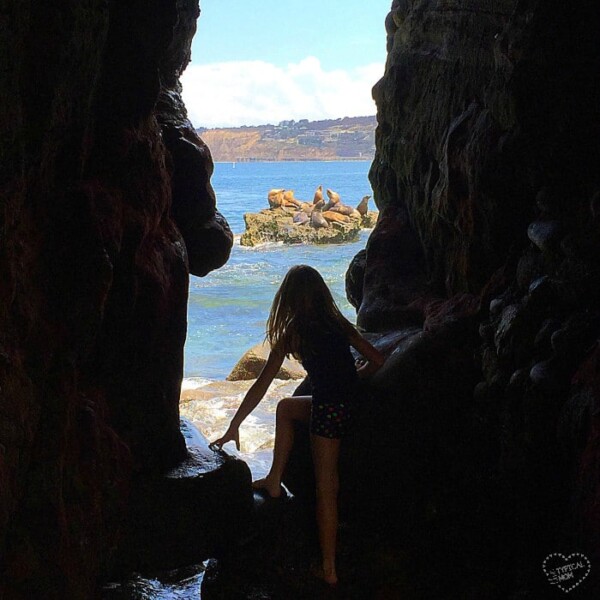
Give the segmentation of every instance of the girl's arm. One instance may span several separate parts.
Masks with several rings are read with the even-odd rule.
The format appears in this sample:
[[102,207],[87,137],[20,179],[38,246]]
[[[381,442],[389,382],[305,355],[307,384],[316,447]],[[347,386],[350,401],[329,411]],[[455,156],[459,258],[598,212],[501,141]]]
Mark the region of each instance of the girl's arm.
[[360,362],[357,368],[357,372],[361,378],[368,377],[378,370],[385,363],[385,356],[363,337],[360,334],[353,326],[349,332],[349,338],[350,344],[367,360],[364,362]]
[[275,349],[271,349],[268,359],[259,376],[252,386],[250,387],[224,435],[209,445],[212,447],[221,448],[223,444],[229,441],[234,441],[238,450],[240,449],[239,436],[239,427],[244,420],[254,409],[262,399],[268,388],[280,369],[284,359],[284,355]]

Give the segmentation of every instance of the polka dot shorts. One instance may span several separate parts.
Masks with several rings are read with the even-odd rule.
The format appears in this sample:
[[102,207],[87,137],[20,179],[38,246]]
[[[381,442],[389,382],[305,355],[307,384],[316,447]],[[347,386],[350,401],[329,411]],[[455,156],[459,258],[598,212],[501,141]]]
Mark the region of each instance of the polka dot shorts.
[[313,434],[332,439],[341,438],[347,431],[350,419],[350,403],[346,401],[338,403],[330,403],[313,399],[311,412],[310,431]]

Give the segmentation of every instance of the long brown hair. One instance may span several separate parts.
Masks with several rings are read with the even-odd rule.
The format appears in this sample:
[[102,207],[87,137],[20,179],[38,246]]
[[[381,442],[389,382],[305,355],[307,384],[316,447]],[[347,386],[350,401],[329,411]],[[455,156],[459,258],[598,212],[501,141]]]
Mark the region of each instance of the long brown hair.
[[290,268],[275,295],[266,326],[266,338],[272,348],[278,347],[285,355],[292,355],[296,358],[301,358],[307,351],[311,351],[306,334],[311,323],[316,322],[346,335],[353,327],[338,309],[329,289],[318,271],[307,265],[297,265]]

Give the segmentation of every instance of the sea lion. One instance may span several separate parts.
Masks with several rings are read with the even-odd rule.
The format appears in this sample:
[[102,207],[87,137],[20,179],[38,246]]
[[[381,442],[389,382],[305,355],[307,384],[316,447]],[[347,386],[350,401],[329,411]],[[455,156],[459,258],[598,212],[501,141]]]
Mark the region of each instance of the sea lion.
[[339,203],[341,202],[339,194],[327,188],[326,192],[329,200],[323,209],[324,212],[330,210]]
[[344,205],[340,202],[333,206],[330,210],[333,212],[337,212],[343,215],[345,215],[353,219],[360,220],[362,217],[358,211],[350,206]]
[[274,189],[269,191],[268,196],[268,200],[270,208],[278,208],[283,205],[283,201],[284,189]]
[[306,212],[301,210],[296,213],[293,218],[293,223],[300,225],[306,224],[310,221],[310,217]]
[[321,214],[327,221],[332,222],[347,223],[351,221],[350,217],[335,211],[325,211]]
[[365,195],[362,199],[358,205],[357,204],[356,210],[360,213],[361,217],[366,215],[368,211],[368,202],[371,197],[370,195]]
[[323,200],[322,185],[319,185],[315,192],[313,200],[313,204],[317,204],[318,202]]
[[327,189],[326,192],[329,199],[329,200],[335,204],[341,201],[340,195],[336,192],[330,189]]
[[323,227],[329,227],[329,223],[325,220],[322,214],[321,210],[324,204],[322,198],[314,207],[311,216],[311,225],[317,229]]
[[340,202],[336,204],[329,210],[348,216],[350,216],[355,209],[349,206],[345,205]]
[[314,205],[311,203],[306,202],[302,202],[300,205],[300,209],[308,215],[310,215],[314,209]]
[[299,208],[301,203],[301,202],[294,197],[294,190],[285,190],[283,194],[283,198],[282,207],[288,207]]

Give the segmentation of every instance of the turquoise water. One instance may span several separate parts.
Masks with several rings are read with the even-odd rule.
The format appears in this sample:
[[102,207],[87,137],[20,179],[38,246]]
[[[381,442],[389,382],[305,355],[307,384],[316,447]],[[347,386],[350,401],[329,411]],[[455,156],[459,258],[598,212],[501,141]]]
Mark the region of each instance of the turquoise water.
[[312,201],[315,188],[321,184],[340,193],[343,202],[355,206],[365,194],[372,194],[367,175],[370,164],[366,162],[275,162],[271,163],[216,163],[212,181],[217,197],[218,209],[227,219],[236,237],[230,260],[225,266],[203,278],[191,277],[188,316],[188,334],[185,349],[185,377],[200,377],[213,380],[223,380],[246,350],[264,339],[264,329],[272,299],[279,284],[290,266],[300,263],[308,264],[318,269],[329,285],[340,308],[352,321],[355,316],[354,310],[345,298],[344,279],[346,269],[353,256],[365,246],[369,231],[363,231],[359,240],[351,244],[321,246],[307,245],[288,246],[271,244],[253,248],[239,246],[239,236],[244,230],[243,214],[267,208],[267,192],[273,188],[293,189],[297,198]]

